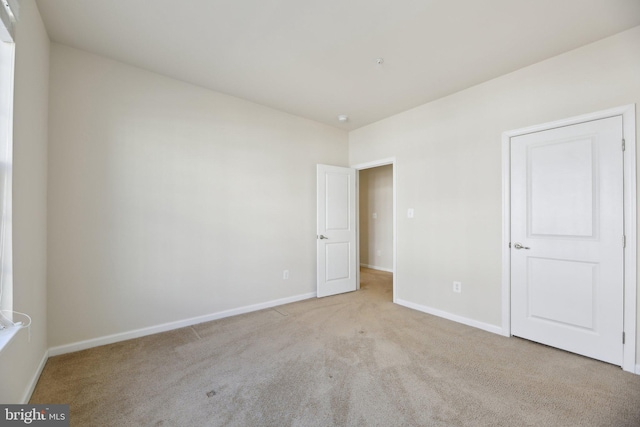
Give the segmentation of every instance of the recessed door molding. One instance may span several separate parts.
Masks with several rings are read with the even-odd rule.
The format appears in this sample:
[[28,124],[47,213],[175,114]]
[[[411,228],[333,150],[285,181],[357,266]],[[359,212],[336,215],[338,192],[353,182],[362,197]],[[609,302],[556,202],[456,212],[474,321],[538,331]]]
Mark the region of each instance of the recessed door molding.
[[633,104],[552,122],[504,132],[502,136],[502,206],[503,211],[502,252],[502,335],[511,336],[511,254],[509,246],[511,239],[511,180],[510,176],[511,162],[510,142],[511,138],[537,132],[613,117],[622,117],[623,137],[625,142],[623,162],[624,198],[624,232],[626,239],[626,245],[624,253],[624,303],[623,326],[625,336],[622,369],[629,372],[640,373],[636,372],[637,280],[636,266],[637,262],[636,197],[636,142],[635,105]]

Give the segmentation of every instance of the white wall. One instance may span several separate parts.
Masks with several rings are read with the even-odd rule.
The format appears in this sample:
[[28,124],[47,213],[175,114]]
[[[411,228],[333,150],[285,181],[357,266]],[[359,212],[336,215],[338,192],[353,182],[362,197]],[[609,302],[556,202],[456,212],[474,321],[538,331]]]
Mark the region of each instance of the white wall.
[[47,348],[46,290],[46,249],[47,233],[46,229],[47,199],[47,122],[49,67],[49,41],[34,0],[20,0],[20,21],[16,27],[16,43],[14,109],[14,158],[13,181],[13,299],[14,310],[29,313],[33,319],[30,341],[26,330],[22,330],[0,354],[0,403],[22,403],[29,395]]
[[[54,43],[51,47],[50,99],[48,292],[49,342],[52,347],[288,297],[315,292],[315,163],[348,165],[347,132],[185,83]],[[290,270],[290,280],[283,280],[282,270]]]
[[[353,165],[395,156],[398,218],[396,289],[397,298],[498,327],[501,321],[501,136],[504,131],[624,105],[640,102],[640,26],[630,30],[375,123],[350,133],[350,161]],[[453,280],[463,282],[463,293],[452,293]],[[406,219],[407,208],[415,208],[415,219]]]
[[364,266],[386,271],[393,271],[393,165],[388,165],[359,171],[359,191],[360,263]]

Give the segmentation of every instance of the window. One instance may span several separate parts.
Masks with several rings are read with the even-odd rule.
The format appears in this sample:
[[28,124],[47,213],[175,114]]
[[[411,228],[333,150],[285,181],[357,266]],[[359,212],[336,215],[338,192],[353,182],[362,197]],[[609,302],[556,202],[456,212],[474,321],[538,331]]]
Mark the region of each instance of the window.
[[13,299],[12,260],[12,159],[13,85],[14,55],[13,30],[14,17],[8,8],[8,4],[3,0],[0,8],[0,147],[0,330],[0,350],[18,330],[13,322]]
[[13,68],[13,43],[0,42],[0,309],[5,310],[11,310],[11,275],[12,266],[11,247],[11,193],[12,187],[11,183],[12,171],[12,98]]

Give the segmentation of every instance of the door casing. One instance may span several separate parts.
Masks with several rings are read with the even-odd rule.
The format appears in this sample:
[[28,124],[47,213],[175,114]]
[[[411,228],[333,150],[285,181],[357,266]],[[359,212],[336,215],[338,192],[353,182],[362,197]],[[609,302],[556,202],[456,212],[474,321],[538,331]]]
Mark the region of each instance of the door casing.
[[618,116],[622,116],[623,126],[623,137],[625,141],[624,163],[624,231],[626,239],[626,245],[624,253],[624,306],[623,325],[625,337],[622,368],[626,371],[640,374],[636,368],[637,275],[636,270],[637,259],[636,204],[636,147],[635,104],[623,106],[552,122],[504,132],[502,136],[502,206],[503,215],[502,248],[502,335],[511,337],[511,306],[510,302],[511,294],[511,265],[509,244],[511,240],[510,231],[511,226],[510,173],[511,164],[510,141],[512,137],[576,124],[584,122]]

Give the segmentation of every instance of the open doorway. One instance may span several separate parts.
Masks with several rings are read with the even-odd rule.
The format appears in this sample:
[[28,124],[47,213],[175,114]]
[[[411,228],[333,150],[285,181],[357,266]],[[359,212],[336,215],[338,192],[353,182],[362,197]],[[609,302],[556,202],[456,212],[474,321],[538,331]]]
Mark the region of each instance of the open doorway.
[[358,170],[358,210],[359,224],[358,243],[359,249],[358,253],[360,265],[359,286],[367,286],[368,282],[387,283],[389,299],[395,302],[396,288],[394,281],[395,261],[395,172],[393,159],[354,167]]
[[359,171],[359,224],[360,234],[359,238],[360,250],[360,266],[380,271],[393,272],[393,164],[377,167]]

